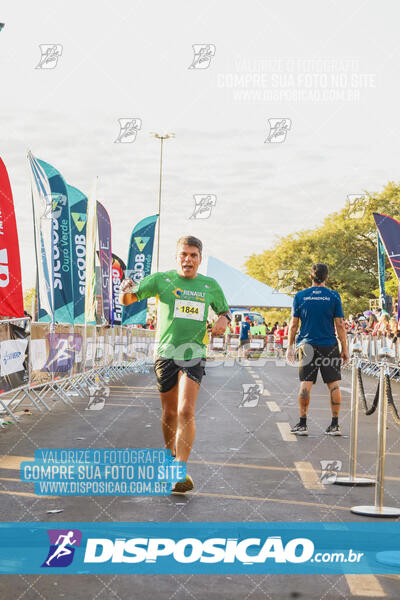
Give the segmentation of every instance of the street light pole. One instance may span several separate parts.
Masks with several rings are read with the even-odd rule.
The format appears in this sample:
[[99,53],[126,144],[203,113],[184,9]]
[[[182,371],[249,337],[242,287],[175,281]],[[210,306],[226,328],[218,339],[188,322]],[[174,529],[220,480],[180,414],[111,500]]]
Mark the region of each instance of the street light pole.
[[174,133],[168,133],[164,135],[160,135],[157,133],[151,133],[155,138],[160,139],[160,170],[159,187],[158,210],[158,222],[157,245],[157,272],[159,272],[159,263],[160,241],[161,219],[161,203],[162,181],[162,171],[163,149],[163,144],[164,140],[175,137]]

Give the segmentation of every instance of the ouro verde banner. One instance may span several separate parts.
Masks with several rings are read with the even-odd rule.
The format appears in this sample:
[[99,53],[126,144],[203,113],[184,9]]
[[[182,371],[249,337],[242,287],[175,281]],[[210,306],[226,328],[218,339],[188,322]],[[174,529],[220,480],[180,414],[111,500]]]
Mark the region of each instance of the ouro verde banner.
[[[127,265],[125,276],[133,280],[135,284],[140,282],[146,276],[150,274],[153,254],[155,226],[157,221],[158,215],[153,215],[140,221],[132,231],[130,242]],[[143,300],[127,306],[124,306],[122,316],[122,325],[135,324],[145,325],[146,321],[147,305],[147,300]]]
[[52,279],[54,295],[54,321],[60,323],[68,323],[73,324],[74,320],[73,311],[72,263],[71,244],[71,236],[70,219],[68,197],[66,183],[61,174],[51,165],[41,160],[38,160],[48,179],[50,185],[51,195],[52,242],[53,244],[53,266]]
[[85,320],[85,296],[86,250],[87,199],[87,197],[78,189],[67,184],[67,190],[69,201],[71,232],[72,258],[73,307],[74,324],[84,324]]

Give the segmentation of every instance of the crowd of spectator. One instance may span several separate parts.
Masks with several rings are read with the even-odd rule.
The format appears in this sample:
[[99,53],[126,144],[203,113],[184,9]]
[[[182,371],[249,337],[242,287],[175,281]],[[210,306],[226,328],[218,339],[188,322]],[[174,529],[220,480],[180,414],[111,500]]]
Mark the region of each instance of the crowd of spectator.
[[345,321],[347,333],[371,335],[381,337],[388,337],[394,340],[400,339],[400,323],[397,317],[397,307],[395,307],[396,311],[391,314],[384,309],[369,310],[349,316]]
[[[289,326],[285,320],[281,323],[277,322],[271,323],[264,320],[261,322],[254,321],[248,315],[242,320],[237,314],[229,324],[224,335],[235,334],[240,336],[240,345],[243,345],[249,342],[252,337],[261,336],[273,335],[275,339],[275,344],[282,346],[284,338],[288,335]],[[211,333],[212,323],[208,321],[207,328],[209,334]]]

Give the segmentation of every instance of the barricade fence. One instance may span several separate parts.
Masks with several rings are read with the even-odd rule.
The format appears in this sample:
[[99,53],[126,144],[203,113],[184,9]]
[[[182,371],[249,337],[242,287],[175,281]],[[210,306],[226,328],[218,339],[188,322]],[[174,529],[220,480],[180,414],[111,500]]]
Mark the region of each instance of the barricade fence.
[[240,334],[229,333],[224,335],[215,335],[211,334],[209,343],[207,356],[209,359],[225,357],[230,358],[245,358],[258,357],[278,359],[283,358],[288,345],[288,336],[282,336],[277,337],[273,335],[250,335],[247,340],[240,340]]
[[[361,486],[375,485],[374,505],[353,506],[350,512],[373,517],[400,517],[400,508],[383,505],[384,504],[387,415],[389,406],[395,425],[400,426],[400,416],[394,401],[392,392],[390,371],[395,367],[396,355],[395,346],[397,342],[386,338],[376,340],[379,344],[375,344],[375,340],[358,338],[354,335],[349,341],[351,357],[349,364],[352,370],[351,417],[349,463],[349,476],[337,478],[336,483],[340,485]],[[356,472],[357,463],[358,417],[358,404],[361,397],[365,415],[373,415],[378,408],[377,431],[376,476],[374,480],[364,477],[359,477]],[[362,376],[362,365],[368,352],[368,363],[377,366],[379,378],[375,395],[372,404],[368,407]],[[373,344],[373,358],[371,352],[371,340]],[[375,361],[369,361],[370,357]]]
[[[20,420],[15,412],[22,400],[27,400],[40,411],[51,410],[48,399],[55,396],[66,404],[72,402],[71,396],[80,396],[84,398],[105,389],[111,379],[120,379],[129,372],[148,372],[148,365],[152,360],[154,348],[154,331],[123,326],[109,327],[90,325],[53,324],[41,322],[31,322],[29,317],[18,319],[9,319],[0,321],[0,415],[8,415],[16,421]],[[0,416],[0,426],[4,423]]]
[[359,367],[364,374],[379,378],[380,362],[380,357],[383,349],[387,359],[387,368],[390,378],[400,382],[400,340],[391,338],[387,336],[376,336],[361,334],[348,334],[347,337],[349,350],[351,355],[354,343],[359,347]]

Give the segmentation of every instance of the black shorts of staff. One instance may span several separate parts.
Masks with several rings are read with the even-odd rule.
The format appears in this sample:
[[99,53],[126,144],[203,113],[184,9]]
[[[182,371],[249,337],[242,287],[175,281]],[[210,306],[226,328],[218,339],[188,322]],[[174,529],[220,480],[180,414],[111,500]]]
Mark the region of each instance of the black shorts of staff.
[[341,380],[341,359],[338,344],[327,346],[316,346],[309,344],[305,344],[299,348],[300,355],[299,374],[300,381],[309,381],[316,383],[319,370],[325,384]]

